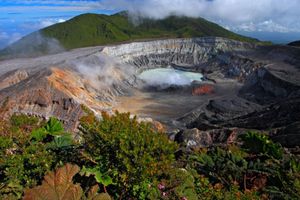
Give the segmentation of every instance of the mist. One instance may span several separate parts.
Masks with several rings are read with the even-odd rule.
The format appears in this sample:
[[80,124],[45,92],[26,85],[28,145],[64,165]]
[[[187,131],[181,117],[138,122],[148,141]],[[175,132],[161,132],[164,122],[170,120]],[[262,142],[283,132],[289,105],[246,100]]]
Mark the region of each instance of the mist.
[[79,73],[83,76],[85,80],[88,80],[92,87],[100,90],[110,88],[115,85],[117,85],[132,78],[135,73],[134,67],[120,62],[117,58],[110,57],[101,53],[97,53],[99,54],[89,56],[86,58],[77,62],[77,61],[72,63],[76,68]]
[[139,75],[138,76],[144,83],[143,87],[155,87],[160,89],[164,89],[168,88],[172,86],[186,86],[191,85],[193,81],[201,81],[203,76],[199,73],[188,72],[184,71],[178,70],[168,67],[169,68],[158,68],[144,71]]
[[65,50],[58,40],[54,38],[50,38],[43,35],[43,34],[39,32],[35,32],[25,37],[21,40],[17,41],[0,51],[0,58],[6,58],[4,59],[13,58],[20,58],[31,57],[35,57],[48,54],[52,54],[59,53],[65,51]]
[[[228,29],[237,30],[246,30],[243,28],[251,26],[256,31],[266,31],[268,30],[263,30],[265,26],[260,26],[260,24],[264,24],[267,22],[271,22],[275,32],[300,32],[300,23],[298,19],[300,18],[300,12],[298,11],[300,7],[300,0],[260,0],[258,1],[248,0],[173,0],[104,0],[99,2],[101,9],[122,10],[128,10],[134,20],[139,16],[148,17],[158,19],[164,18],[170,15],[179,15],[191,17],[203,17],[221,24]],[[270,26],[265,28],[270,29]]]

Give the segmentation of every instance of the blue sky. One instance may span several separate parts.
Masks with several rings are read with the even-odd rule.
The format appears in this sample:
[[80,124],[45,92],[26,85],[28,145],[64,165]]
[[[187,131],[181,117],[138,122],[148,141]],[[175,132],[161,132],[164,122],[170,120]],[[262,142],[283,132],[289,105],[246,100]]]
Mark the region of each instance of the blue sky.
[[300,0],[202,0],[0,0],[0,49],[27,34],[47,26],[67,20],[79,14],[88,12],[110,14],[114,13],[121,10],[129,10],[133,15],[137,14],[155,18],[162,18],[172,13],[194,17],[203,17],[220,24],[230,30],[250,36],[265,40],[269,39],[276,42],[285,42],[300,39]]
[[72,0],[65,0],[61,1],[49,0],[0,0],[0,49],[11,43],[32,32],[53,24],[56,23],[63,22],[77,15],[88,12],[110,14],[117,11],[115,10],[109,10],[105,9],[103,10],[99,8],[99,1],[93,0],[76,1]]

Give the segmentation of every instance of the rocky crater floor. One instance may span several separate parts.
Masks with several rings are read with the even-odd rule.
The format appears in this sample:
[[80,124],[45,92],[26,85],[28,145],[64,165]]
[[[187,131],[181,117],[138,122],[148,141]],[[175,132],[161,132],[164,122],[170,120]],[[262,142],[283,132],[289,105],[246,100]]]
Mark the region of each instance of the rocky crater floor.
[[[222,38],[210,37],[187,39],[173,39],[131,43],[112,46],[84,48],[58,54],[34,58],[6,60],[0,62],[0,115],[3,119],[13,113],[18,112],[45,117],[55,116],[63,121],[67,129],[76,129],[79,117],[83,115],[82,104],[98,114],[102,111],[112,112],[116,110],[123,112],[130,112],[144,120],[152,121],[158,128],[167,132],[171,139],[186,143],[189,147],[228,143],[234,141],[237,135],[242,134],[249,130],[267,131],[277,141],[288,147],[294,147],[300,144],[300,49],[286,46],[260,46]],[[172,72],[162,77],[154,74],[148,75],[150,82],[144,80],[140,77],[141,73],[158,68],[176,70],[182,73],[190,73],[188,78]],[[195,75],[199,78],[189,78]]]

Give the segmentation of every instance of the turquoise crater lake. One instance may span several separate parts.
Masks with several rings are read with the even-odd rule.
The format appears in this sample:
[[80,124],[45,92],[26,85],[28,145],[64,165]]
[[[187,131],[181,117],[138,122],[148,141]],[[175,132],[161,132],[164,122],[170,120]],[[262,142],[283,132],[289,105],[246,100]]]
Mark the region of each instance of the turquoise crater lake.
[[200,73],[183,71],[184,70],[179,70],[172,68],[155,68],[157,69],[152,69],[144,71],[139,75],[138,76],[140,79],[144,81],[146,85],[152,86],[156,86],[167,87],[173,85],[180,86],[184,86],[189,85],[194,81],[201,81],[203,77],[204,76]]

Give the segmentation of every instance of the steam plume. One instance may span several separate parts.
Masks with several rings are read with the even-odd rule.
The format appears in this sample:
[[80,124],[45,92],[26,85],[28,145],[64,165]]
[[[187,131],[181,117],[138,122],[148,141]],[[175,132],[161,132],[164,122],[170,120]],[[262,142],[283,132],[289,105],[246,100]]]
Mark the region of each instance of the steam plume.
[[95,88],[100,90],[109,88],[112,86],[121,85],[119,84],[123,82],[132,78],[135,72],[134,68],[132,66],[124,64],[120,62],[115,58],[110,57],[101,53],[90,56],[85,59],[73,64],[75,65],[80,74],[82,74],[86,80],[89,80],[90,84]]

